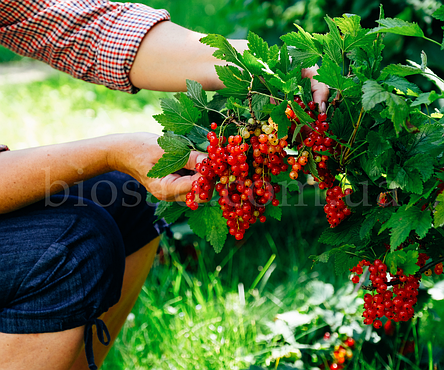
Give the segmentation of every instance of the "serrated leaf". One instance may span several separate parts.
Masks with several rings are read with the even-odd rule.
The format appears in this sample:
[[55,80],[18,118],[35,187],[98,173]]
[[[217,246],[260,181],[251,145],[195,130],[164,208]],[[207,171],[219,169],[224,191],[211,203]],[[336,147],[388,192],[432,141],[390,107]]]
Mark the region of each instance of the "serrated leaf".
[[188,209],[184,203],[161,201],[160,202],[156,209],[155,214],[157,216],[164,219],[168,223],[172,223],[176,222],[179,217]]
[[356,217],[353,215],[334,228],[328,228],[324,230],[319,239],[319,242],[322,243],[334,246],[341,246],[345,244],[351,244],[362,245],[362,241],[359,234],[362,221],[360,217]]
[[262,75],[266,73],[271,74],[275,73],[269,68],[267,64],[254,56],[253,55],[249,50],[244,50],[243,55],[243,59],[246,67],[249,72],[253,75]]
[[389,93],[386,103],[388,107],[388,111],[390,115],[391,121],[393,122],[396,133],[398,134],[401,132],[402,128],[406,126],[406,121],[408,117],[409,113],[409,108],[407,104],[404,99],[399,96],[392,93]]
[[408,159],[405,163],[403,167],[407,169],[416,169],[421,175],[424,182],[428,180],[432,176],[434,172],[433,159],[430,155],[426,154],[418,154]]
[[385,137],[374,131],[369,131],[366,138],[369,144],[369,150],[374,156],[378,156],[384,153],[392,147],[390,143]]
[[291,121],[289,120],[285,114],[285,110],[287,109],[287,103],[288,102],[284,101],[283,102],[274,108],[270,115],[272,119],[278,126],[278,138],[281,138],[288,134],[288,129],[291,125]]
[[264,107],[268,104],[270,103],[270,98],[267,96],[256,94],[254,94],[252,98],[252,108],[257,120],[262,120],[266,117],[266,113],[263,112]]
[[288,72],[291,66],[291,62],[289,56],[288,48],[286,44],[284,43],[281,48],[280,50],[279,57],[279,61],[277,65],[277,68],[285,74]]
[[421,69],[416,67],[398,64],[397,65],[391,64],[384,68],[381,72],[381,79],[383,79],[388,75],[395,75],[403,77],[409,76],[411,75],[422,74],[422,73]]
[[[199,126],[194,126],[192,129],[186,136],[189,139],[194,143],[198,145],[205,143],[208,143],[207,135],[209,131]],[[206,149],[206,147],[203,148]]]
[[228,232],[228,228],[225,220],[222,215],[222,211],[219,206],[212,206],[210,202],[209,203],[201,204],[197,210],[188,210],[186,214],[189,218],[188,222],[191,228],[200,238],[205,239],[211,244],[218,254],[222,249],[226,240]]
[[305,110],[300,107],[299,104],[295,103],[295,102],[290,100],[289,102],[288,102],[291,108],[301,123],[303,123],[309,125],[309,123],[313,122],[315,120],[309,116],[305,111]]
[[200,119],[201,113],[194,105],[193,101],[183,93],[180,93],[178,101],[172,98],[167,98],[161,99],[161,107],[164,113],[153,116],[166,130],[175,132],[177,134],[185,134],[191,131],[196,122]]
[[339,276],[349,273],[349,269],[357,265],[357,264],[360,260],[360,259],[352,254],[348,253],[347,252],[346,250],[342,249],[333,255],[335,256],[335,273]]
[[281,36],[281,40],[289,46],[293,46],[301,50],[309,52],[311,54],[317,54],[320,58],[322,55],[322,50],[321,45],[317,44],[316,41],[311,34],[303,30],[303,28],[296,24],[295,25],[300,32],[292,32],[285,35]]
[[251,52],[255,57],[260,59],[265,62],[267,62],[269,58],[269,50],[268,43],[256,34],[250,31],[249,32],[247,37],[248,43],[248,47]]
[[215,66],[217,74],[226,87],[227,88],[218,91],[221,95],[230,97],[230,96],[244,100],[248,93],[248,88],[250,84],[250,80],[248,72],[244,71],[241,71],[237,68],[233,66],[219,66],[217,65]]
[[313,155],[311,151],[309,151],[309,156],[307,164],[308,169],[314,178],[319,178],[319,174],[317,168],[316,163],[313,157]]
[[444,225],[444,193],[442,193],[437,196],[436,201],[439,203],[435,206],[434,217],[434,226],[435,228],[440,227]]
[[402,167],[398,164],[394,164],[396,165],[388,171],[387,176],[388,189],[395,189],[399,188],[417,194],[422,194],[423,190],[422,182],[418,171]]
[[335,133],[338,138],[347,141],[352,133],[354,128],[349,115],[343,112],[339,109],[336,109],[333,114],[331,118],[330,127],[331,131]]
[[362,224],[360,231],[360,238],[363,239],[369,236],[370,233],[376,224],[378,222],[382,223],[388,220],[393,212],[393,207],[386,208],[382,208],[378,207],[372,209],[370,213],[365,216],[365,220]]
[[320,56],[318,52],[310,51],[304,51],[292,48],[289,48],[289,54],[292,58],[294,63],[300,67],[301,68],[309,68],[315,65],[316,65],[320,58]]
[[362,105],[365,111],[368,111],[375,107],[379,103],[386,101],[388,98],[389,92],[384,89],[378,82],[371,80],[367,80],[363,85]]
[[421,94],[421,91],[416,84],[410,82],[406,79],[400,76],[393,75],[389,75],[389,76],[386,80],[385,78],[384,84],[388,86],[392,89],[396,89],[401,91],[402,92],[407,95],[412,95],[412,93],[414,93],[416,97],[417,95]]
[[215,34],[210,34],[205,37],[201,38],[201,42],[205,44],[218,49],[213,54],[216,58],[228,61],[235,64],[243,69],[247,69],[243,61],[241,54],[230,44],[226,38],[221,35]]
[[268,217],[271,217],[279,221],[281,221],[282,215],[282,208],[279,206],[275,206],[269,205],[266,209],[265,215]]
[[158,143],[165,152],[163,155],[147,174],[148,177],[157,178],[163,177],[168,175],[183,168],[188,161],[191,151],[188,141],[182,137],[167,132],[165,135],[158,138]]
[[407,205],[402,205],[390,218],[385,224],[383,224],[379,232],[380,233],[387,229],[390,229],[390,242],[392,251],[401,245],[408,237],[411,231],[416,231],[420,239],[426,236],[427,232],[432,227],[432,218],[429,211],[422,211],[416,207],[407,208]]
[[437,94],[433,89],[432,91],[425,93],[419,94],[418,98],[411,104],[411,107],[419,106],[423,104],[428,105],[432,104],[435,101],[441,98],[441,96]]
[[396,18],[395,19],[391,18],[382,19],[375,21],[380,24],[380,26],[372,29],[367,34],[380,33],[391,33],[405,36],[424,37],[424,33],[418,24],[409,22]]
[[394,275],[397,273],[397,269],[400,268],[402,269],[404,274],[408,276],[409,275],[414,275],[418,271],[420,267],[416,264],[418,260],[419,253],[415,250],[410,250],[406,251],[402,250],[394,251],[387,254],[386,259],[386,263],[388,267],[390,272]]
[[344,14],[343,17],[338,17],[334,18],[334,22],[339,28],[343,34],[349,34],[353,36],[357,36],[358,32],[362,29],[360,24],[361,18],[360,16],[352,14]]
[[441,5],[432,15],[432,17],[441,21],[444,21],[444,5]]
[[338,90],[342,95],[347,96],[347,90],[355,87],[356,85],[352,80],[347,78],[342,75],[342,71],[340,67],[329,59],[328,58],[324,58],[322,65],[318,70],[318,75],[314,76],[317,81],[322,82],[326,84],[332,88]]
[[338,48],[342,50],[344,49],[343,44],[343,40],[335,22],[329,16],[325,16],[324,19],[329,29],[332,40]]
[[202,86],[199,82],[187,79],[186,81],[187,89],[187,94],[189,97],[195,104],[199,109],[207,109],[208,100],[207,97],[206,92],[203,90]]

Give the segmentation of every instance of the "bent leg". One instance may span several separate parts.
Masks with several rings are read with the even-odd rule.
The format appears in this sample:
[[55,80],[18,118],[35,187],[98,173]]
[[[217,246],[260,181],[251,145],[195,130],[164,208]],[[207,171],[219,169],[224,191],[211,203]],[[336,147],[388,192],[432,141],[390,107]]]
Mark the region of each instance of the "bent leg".
[[[126,259],[125,269],[121,297],[118,303],[112,307],[100,317],[106,324],[110,333],[112,342],[108,346],[102,345],[94,334],[93,338],[93,346],[96,366],[100,367],[109,351],[113,342],[118,335],[127,317],[135,303],[144,283],[153,263],[159,243],[159,237],[158,237],[139,250],[130,255]],[[85,351],[83,349],[71,370],[88,370],[88,365],[86,359]]]
[[55,333],[31,334],[8,334],[0,333],[0,368],[11,370],[45,370],[49,369],[56,370],[69,370],[81,351],[83,344],[83,339],[84,327],[77,327],[77,328]]

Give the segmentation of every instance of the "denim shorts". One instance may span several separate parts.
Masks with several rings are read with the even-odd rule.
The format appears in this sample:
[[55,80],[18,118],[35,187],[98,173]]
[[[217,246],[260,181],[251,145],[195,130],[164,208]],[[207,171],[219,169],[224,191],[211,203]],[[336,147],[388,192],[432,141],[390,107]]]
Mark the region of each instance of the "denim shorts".
[[97,318],[118,302],[120,297],[126,256],[138,250],[159,235],[165,229],[165,223],[154,215],[155,206],[146,202],[146,189],[129,176],[118,172],[111,172],[80,183],[55,195],[19,210],[0,216],[0,254],[1,258],[0,281],[0,333],[40,333],[61,331],[89,324],[98,324]]

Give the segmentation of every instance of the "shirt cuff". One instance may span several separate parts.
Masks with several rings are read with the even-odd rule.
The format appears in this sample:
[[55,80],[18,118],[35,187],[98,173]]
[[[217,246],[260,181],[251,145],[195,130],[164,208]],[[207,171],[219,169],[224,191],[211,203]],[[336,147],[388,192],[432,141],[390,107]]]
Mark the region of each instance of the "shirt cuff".
[[134,94],[140,90],[131,84],[129,77],[129,73],[141,42],[149,30],[159,22],[170,19],[169,13],[165,10],[153,9],[142,4],[130,3],[125,3],[121,12],[116,12],[114,19],[111,18],[107,28],[102,32],[101,37],[96,49],[95,77],[98,81],[91,81],[107,86],[108,88],[122,91]]

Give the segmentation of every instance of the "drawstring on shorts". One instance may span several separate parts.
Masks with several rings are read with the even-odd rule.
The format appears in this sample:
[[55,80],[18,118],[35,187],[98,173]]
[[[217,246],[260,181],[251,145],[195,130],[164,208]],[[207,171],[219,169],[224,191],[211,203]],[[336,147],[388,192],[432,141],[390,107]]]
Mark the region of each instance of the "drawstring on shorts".
[[[110,334],[106,325],[101,319],[96,318],[92,319],[86,323],[84,334],[85,347],[85,351],[88,364],[90,370],[96,370],[98,369],[96,365],[94,360],[93,345],[93,326],[95,325],[97,329],[97,336],[99,340],[103,345],[107,346],[110,342]],[[106,335],[106,340],[104,339]]]

